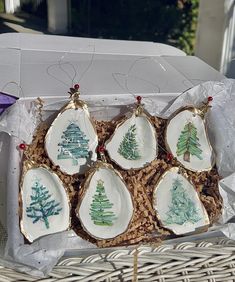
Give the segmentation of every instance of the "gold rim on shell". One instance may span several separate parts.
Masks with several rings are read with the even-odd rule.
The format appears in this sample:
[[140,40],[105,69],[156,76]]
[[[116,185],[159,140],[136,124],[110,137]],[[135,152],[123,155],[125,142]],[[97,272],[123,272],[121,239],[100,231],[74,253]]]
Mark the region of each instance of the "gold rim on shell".
[[51,133],[52,128],[54,123],[66,110],[73,109],[75,110],[79,108],[83,110],[86,114],[88,118],[91,123],[94,130],[94,132],[97,137],[97,144],[98,142],[98,137],[95,125],[92,119],[91,119],[89,111],[87,105],[84,101],[78,99],[78,100],[71,99],[68,103],[59,110],[59,112],[56,117],[51,124],[45,136],[44,141],[44,148],[47,155],[49,159],[52,163],[54,166],[58,166],[61,172],[67,175],[74,176],[78,174],[83,174],[85,173],[80,173],[78,172],[73,174],[69,174],[62,170],[61,170],[60,166],[53,161],[50,157],[47,150],[46,145],[46,141]]
[[[182,107],[176,111],[171,115],[167,121],[166,127],[164,135],[165,145],[167,151],[171,153],[176,160],[187,170],[194,172],[204,172],[212,170],[216,163],[215,161],[216,159],[215,153],[211,145],[208,135],[207,124],[205,118],[205,107],[207,106],[202,106],[201,108],[197,108],[192,106],[184,106],[186,107]],[[168,143],[167,142],[167,134],[168,126],[174,117],[175,117],[180,113],[184,111],[189,111],[196,115],[200,116],[204,126],[205,130],[205,134],[209,147],[210,148],[212,153],[211,152],[212,157],[211,162],[211,166],[208,168],[201,170],[197,170],[190,168],[190,169],[186,167],[185,166],[179,159],[178,157],[173,154]]]
[[180,235],[175,234],[173,230],[168,227],[164,227],[166,226],[163,224],[158,212],[154,207],[158,206],[155,199],[157,198],[155,195],[158,188],[160,184],[163,180],[166,174],[171,171],[182,175],[192,186],[194,190],[197,195],[199,201],[200,201],[203,212],[204,215],[206,216],[205,225],[198,228],[195,228],[193,232],[185,233],[186,234],[192,233],[196,233],[198,231],[203,231],[204,227],[207,230],[210,224],[209,216],[208,215],[207,211],[200,198],[200,195],[196,189],[195,185],[193,184],[188,175],[185,169],[180,168],[182,167],[173,166],[165,171],[159,178],[154,186],[152,201],[152,205],[154,210],[155,210],[156,216],[160,223],[164,228],[168,230],[174,234],[178,236],[184,235],[185,234],[180,234]]
[[[67,201],[69,208],[69,213],[70,211],[69,218],[69,224],[68,228],[63,231],[66,231],[71,229],[71,205],[68,193],[68,189],[60,178],[57,174],[58,173],[54,172],[51,168],[50,169],[47,165],[43,164],[40,165],[34,162],[29,160],[25,160],[23,164],[23,169],[20,181],[20,186],[19,197],[18,202],[19,200],[19,210],[20,228],[21,232],[24,236],[30,243],[35,242],[30,239],[23,227],[23,185],[25,176],[28,171],[32,169],[42,168],[57,176],[62,187],[64,188],[67,199]],[[46,234],[41,237],[54,234],[53,233],[49,233],[51,234]],[[39,238],[40,238],[39,236],[36,240]]]
[[107,149],[107,145],[111,142],[115,135],[118,128],[124,124],[128,119],[132,118],[132,116],[139,117],[139,116],[144,117],[146,118],[153,128],[156,142],[156,155],[154,159],[150,162],[148,162],[142,166],[137,168],[132,168],[126,169],[124,168],[112,158],[111,157],[108,150],[106,149],[110,159],[113,162],[121,168],[121,169],[126,170],[139,170],[144,168],[148,166],[152,162],[157,159],[159,151],[158,146],[158,138],[156,130],[154,125],[151,119],[152,116],[144,109],[142,105],[137,105],[137,109],[136,107],[133,112],[125,117],[120,123],[118,123],[113,133],[109,139],[105,142],[105,146]]

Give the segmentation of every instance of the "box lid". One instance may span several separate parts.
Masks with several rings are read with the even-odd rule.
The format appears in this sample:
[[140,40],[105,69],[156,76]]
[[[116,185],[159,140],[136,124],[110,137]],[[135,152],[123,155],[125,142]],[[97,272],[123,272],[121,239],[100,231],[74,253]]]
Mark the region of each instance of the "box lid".
[[[5,92],[22,97],[51,96],[66,95],[69,87],[76,83],[80,83],[82,94],[86,95],[120,94],[133,93],[180,93],[202,81],[209,80],[220,80],[225,77],[216,71],[196,57],[188,56],[179,49],[164,44],[149,42],[126,41],[68,37],[61,36],[11,33],[0,35],[0,89]],[[16,86],[20,85],[21,89]]]

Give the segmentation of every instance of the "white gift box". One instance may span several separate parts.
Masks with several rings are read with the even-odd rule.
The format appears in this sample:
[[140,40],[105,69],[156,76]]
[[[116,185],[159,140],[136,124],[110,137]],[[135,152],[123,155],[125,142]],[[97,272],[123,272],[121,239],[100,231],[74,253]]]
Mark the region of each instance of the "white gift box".
[[[62,106],[68,96],[66,94],[71,86],[76,83],[80,83],[82,99],[87,102],[91,109],[91,113],[99,119],[109,119],[119,114],[121,108],[135,101],[133,96],[140,94],[145,98],[146,109],[152,114],[160,113],[174,99],[181,93],[194,86],[207,80],[220,81],[224,79],[222,75],[199,59],[192,56],[187,56],[181,50],[162,44],[147,42],[134,42],[52,36],[44,35],[16,34],[2,34],[0,38],[0,68],[1,72],[0,83],[1,91],[20,97],[23,104],[30,110],[32,100],[41,96],[45,102],[45,109],[48,114]],[[11,138],[4,133],[0,133],[0,171],[0,219],[8,233],[8,242],[13,250],[18,250],[23,243],[23,235],[19,232],[18,203],[18,187],[20,171],[20,153],[15,149],[20,142],[28,142],[33,135],[22,132],[16,134],[17,129],[13,128]],[[25,247],[18,255],[18,261],[23,261],[30,266],[17,269],[31,271],[33,266],[45,274],[61,255],[63,251],[53,254],[53,247],[52,252],[49,256],[50,264],[44,261],[40,267],[34,262],[40,258],[43,260],[40,247],[36,246],[36,256],[32,259],[33,249]],[[59,235],[53,239],[49,238],[49,243],[42,240],[39,245],[55,246],[62,239]],[[29,121],[29,130],[33,128],[34,116],[32,111],[31,126]],[[76,242],[67,249],[79,247]],[[63,248],[68,243],[63,236]],[[26,259],[27,252],[32,255]]]

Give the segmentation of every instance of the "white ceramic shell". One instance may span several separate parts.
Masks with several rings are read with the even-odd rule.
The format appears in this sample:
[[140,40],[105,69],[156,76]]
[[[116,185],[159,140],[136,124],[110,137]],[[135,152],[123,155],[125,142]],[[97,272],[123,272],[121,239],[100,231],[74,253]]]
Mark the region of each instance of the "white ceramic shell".
[[[70,226],[70,208],[69,199],[62,182],[56,174],[43,167],[35,167],[27,170],[23,177],[21,187],[21,231],[27,239],[31,242],[35,241],[39,237],[58,232],[67,230]],[[32,196],[38,198],[43,197],[42,202],[33,205],[33,211],[28,210],[31,206],[34,200]],[[37,186],[38,192],[37,192],[31,188]],[[39,218],[37,222],[33,223],[37,216]],[[36,197],[36,193],[41,193],[38,195]],[[46,192],[45,196],[41,195]],[[53,204],[49,202],[54,201]],[[43,217],[43,214],[47,216]]]
[[[62,111],[53,122],[49,129],[45,139],[45,147],[48,155],[52,162],[60,167],[60,170],[67,174],[72,175],[78,173],[84,173],[91,161],[96,161],[96,148],[98,144],[98,137],[96,133],[93,125],[90,119],[88,111],[82,107],[78,107],[77,109],[73,108],[69,108]],[[68,146],[68,142],[63,136],[64,132],[68,132],[68,129],[71,124],[75,124],[76,126],[77,138],[83,138],[83,142],[85,140],[86,144],[84,145],[86,151],[85,156],[75,157],[71,150],[66,149],[65,146]],[[75,139],[75,142],[72,149],[78,152],[80,144],[75,143],[79,141]],[[79,135],[80,133],[84,135],[81,137]],[[67,143],[64,146],[63,142]]]
[[[106,143],[106,149],[111,159],[121,167],[124,169],[136,169],[141,168],[145,166],[156,158],[158,153],[158,147],[156,131],[149,119],[144,113],[137,115],[133,112],[132,116],[119,125],[117,127],[113,135]],[[134,137],[137,145],[136,149],[132,151],[131,159],[129,158],[130,154],[126,156],[122,153],[120,153],[120,149],[125,139],[133,126],[134,126]],[[134,151],[134,158],[133,156]]]
[[[214,154],[208,138],[204,120],[202,118],[199,114],[198,110],[194,108],[187,108],[181,110],[174,115],[168,122],[166,133],[166,145],[169,150],[178,161],[186,168],[192,171],[206,171],[211,170],[214,164]],[[181,135],[185,128],[190,122],[196,130],[197,144],[197,148],[202,152],[199,154],[188,154],[189,158],[184,154],[180,154],[179,150],[178,150],[180,142]]]
[[[180,168],[174,167],[165,172],[161,177],[155,187],[153,195],[153,206],[159,219],[164,227],[168,229],[173,231],[176,235],[180,235],[190,233],[209,225],[209,219],[206,211],[202,203],[196,190],[192,184],[188,181],[187,177],[182,175],[178,173]],[[175,181],[181,184],[177,187],[178,191],[174,190]],[[175,218],[177,218],[177,222],[175,222]],[[172,202],[173,199],[176,202]]]
[[[93,237],[97,239],[112,239],[126,231],[132,219],[134,210],[133,204],[132,197],[129,191],[124,182],[117,171],[116,171],[109,165],[102,165],[95,169],[90,176],[86,181],[84,185],[85,188],[83,196],[78,204],[77,210],[77,215],[80,220],[83,227],[85,231]],[[103,215],[99,216],[97,220],[99,223],[95,223],[95,220],[91,217],[97,215],[96,210],[94,215],[92,212],[92,204],[94,204],[94,195],[98,193],[97,191],[98,183],[103,186],[103,191],[102,196],[105,197],[110,207],[104,210],[104,212],[111,212],[111,220],[110,218],[111,225],[107,224],[107,220],[104,220]],[[98,209],[100,209],[100,205],[99,203]]]

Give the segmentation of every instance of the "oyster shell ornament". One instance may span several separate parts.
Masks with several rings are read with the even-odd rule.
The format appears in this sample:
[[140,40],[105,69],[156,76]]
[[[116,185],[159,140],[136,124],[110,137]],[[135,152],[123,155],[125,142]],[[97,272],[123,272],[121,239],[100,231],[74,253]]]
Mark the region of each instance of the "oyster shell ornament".
[[138,169],[143,167],[147,165],[157,157],[158,151],[158,144],[156,131],[150,119],[150,115],[143,109],[141,102],[141,98],[139,95],[137,98],[137,103],[136,107],[130,117],[127,117],[125,120],[118,124],[113,135],[111,137],[106,143],[106,148],[110,158],[122,168],[127,170],[130,169]]
[[109,164],[105,162],[102,146],[99,150],[102,160],[103,161],[97,161],[90,169],[87,173],[85,181],[81,187],[82,194],[76,209],[76,213],[85,231],[91,236],[99,240],[107,239],[111,239],[125,232],[128,228],[132,219],[134,211],[133,199],[121,175]]
[[58,176],[45,165],[38,166],[33,164],[28,160],[24,165],[25,171],[22,176],[21,182],[20,197],[21,216],[20,225],[21,231],[28,240],[29,242],[33,242],[40,237],[46,235],[51,234],[69,229],[70,225],[70,207],[69,198],[64,187],[62,182]]
[[211,100],[209,96],[207,103],[204,103],[201,108],[189,107],[185,107],[174,113],[172,117],[168,121],[165,139],[166,147],[171,153],[185,168],[195,172],[206,171],[211,170],[214,165],[215,161],[214,153],[209,140],[206,128],[205,117],[206,111],[210,108],[209,103]]
[[195,188],[192,183],[188,179],[188,177],[185,171],[182,173],[182,169],[178,167],[172,167],[163,174],[158,182],[155,187],[153,195],[153,206],[156,212],[158,218],[161,222],[164,227],[172,231],[177,235],[187,234],[195,231],[199,229],[203,229],[209,227],[209,219],[206,210],[203,205]]
[[83,101],[79,99],[80,94],[78,83],[70,91],[71,101],[60,110],[60,112],[52,123],[45,137],[45,148],[48,155],[53,164],[59,166],[60,170],[65,173],[71,175],[78,173],[83,173],[91,161],[96,161],[96,155],[95,151],[98,144],[98,137],[96,131],[89,114],[87,106]]

